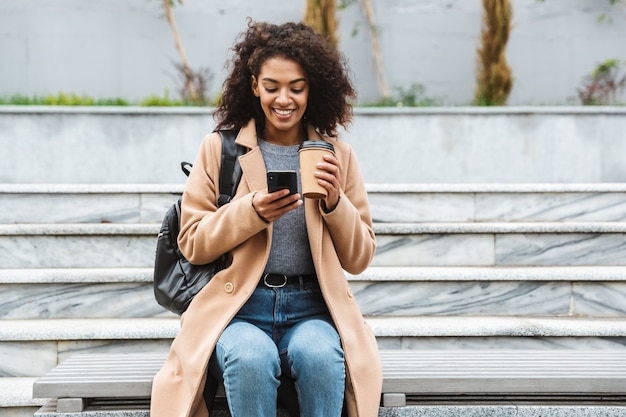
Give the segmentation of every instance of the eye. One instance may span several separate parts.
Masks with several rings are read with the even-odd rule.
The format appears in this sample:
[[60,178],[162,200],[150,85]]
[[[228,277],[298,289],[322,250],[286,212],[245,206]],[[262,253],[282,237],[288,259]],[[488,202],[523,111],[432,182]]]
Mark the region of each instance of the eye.
[[274,93],[278,91],[278,89],[277,88],[273,88],[267,87],[265,88],[266,92],[270,93]]
[[299,94],[303,92],[305,90],[303,89],[292,89],[291,91],[296,94]]

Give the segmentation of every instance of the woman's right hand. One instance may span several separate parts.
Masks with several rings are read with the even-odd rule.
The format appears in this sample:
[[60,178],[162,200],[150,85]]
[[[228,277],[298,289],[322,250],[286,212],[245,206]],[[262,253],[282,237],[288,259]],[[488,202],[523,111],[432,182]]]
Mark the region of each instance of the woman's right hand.
[[258,215],[267,222],[272,222],[283,216],[284,214],[297,208],[303,204],[299,193],[289,195],[289,190],[284,189],[271,193],[264,191],[257,191],[253,197],[252,204]]

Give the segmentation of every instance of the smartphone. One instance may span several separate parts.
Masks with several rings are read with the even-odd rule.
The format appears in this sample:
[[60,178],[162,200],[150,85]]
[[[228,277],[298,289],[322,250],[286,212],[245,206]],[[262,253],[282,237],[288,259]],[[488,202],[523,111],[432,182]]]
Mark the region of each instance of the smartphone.
[[296,171],[292,170],[272,170],[267,172],[267,176],[268,192],[272,193],[273,192],[284,189],[290,189],[290,195],[298,192],[297,180],[297,176]]

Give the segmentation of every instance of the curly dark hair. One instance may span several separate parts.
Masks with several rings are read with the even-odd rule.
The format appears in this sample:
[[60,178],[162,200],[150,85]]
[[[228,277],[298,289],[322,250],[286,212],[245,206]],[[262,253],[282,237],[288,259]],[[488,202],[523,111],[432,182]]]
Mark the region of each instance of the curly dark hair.
[[336,136],[337,123],[345,128],[352,120],[352,106],[348,99],[356,99],[356,92],[348,76],[349,70],[344,56],[324,37],[316,33],[308,26],[302,23],[291,22],[278,25],[248,20],[248,30],[241,34],[241,39],[232,49],[235,55],[231,63],[232,69],[223,86],[223,94],[214,114],[218,129],[228,128],[237,129],[243,127],[252,117],[256,120],[257,133],[264,131],[265,117],[260,104],[259,98],[254,96],[252,91],[251,76],[258,77],[263,63],[272,58],[279,57],[293,60],[301,65],[307,77],[310,86],[307,107],[304,118],[322,134]]

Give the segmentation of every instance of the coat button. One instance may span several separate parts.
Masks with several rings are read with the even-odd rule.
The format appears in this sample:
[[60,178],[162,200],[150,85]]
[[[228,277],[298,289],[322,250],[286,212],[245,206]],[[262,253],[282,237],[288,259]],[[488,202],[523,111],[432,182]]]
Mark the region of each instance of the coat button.
[[234,289],[234,284],[233,286],[232,282],[228,282],[224,284],[224,289],[226,293],[232,293]]
[[353,293],[351,287],[348,287],[347,292],[349,298],[352,298],[353,297]]

